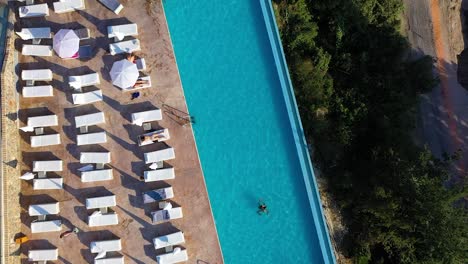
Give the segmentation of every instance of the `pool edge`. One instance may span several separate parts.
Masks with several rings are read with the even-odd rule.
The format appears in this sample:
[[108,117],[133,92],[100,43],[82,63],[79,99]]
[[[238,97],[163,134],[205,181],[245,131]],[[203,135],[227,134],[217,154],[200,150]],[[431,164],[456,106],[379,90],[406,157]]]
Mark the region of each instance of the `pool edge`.
[[[218,245],[218,246],[220,250],[222,263],[225,263],[222,249],[214,216],[207,186],[200,157],[197,144],[191,122],[190,125],[190,130],[191,130],[194,143],[197,154],[198,162],[199,163],[203,178],[203,182],[208,198],[208,203],[210,207],[211,217],[214,224]],[[168,23],[164,6],[164,0],[161,0],[162,14],[163,12],[164,18],[166,22],[167,31],[170,39],[170,44],[171,46],[177,72],[182,90],[182,93],[185,99],[185,96],[183,84],[177,61],[177,58],[175,54],[175,50],[173,45],[172,38],[169,26],[169,23]],[[190,114],[189,108],[188,107],[187,100],[184,100],[186,105],[187,113]]]
[[336,263],[336,259],[321,205],[321,201],[312,163],[310,158],[300,117],[297,106],[292,83],[290,77],[286,60],[282,46],[282,44],[277,25],[271,0],[260,0],[260,3],[264,19],[278,74],[292,130],[299,160],[305,183],[315,225],[320,245],[324,263]]

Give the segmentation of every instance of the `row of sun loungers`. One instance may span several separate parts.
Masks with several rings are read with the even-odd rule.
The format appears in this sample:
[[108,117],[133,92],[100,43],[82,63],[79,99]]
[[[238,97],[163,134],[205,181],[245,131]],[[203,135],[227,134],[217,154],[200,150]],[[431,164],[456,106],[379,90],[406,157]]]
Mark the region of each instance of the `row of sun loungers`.
[[[49,16],[49,10],[47,4],[42,4],[28,5],[19,7],[19,14],[20,18],[38,17],[45,16]],[[85,4],[84,0],[60,0],[53,3],[54,11],[57,13],[65,13],[80,10],[85,10]],[[112,4],[119,3],[116,0],[112,1],[99,1],[102,2],[108,3],[109,6],[112,7]],[[121,9],[119,11],[123,8],[121,5],[116,7]]]
[[[86,209],[90,211],[87,222],[90,227],[117,225],[119,221],[117,213],[109,208],[117,206],[116,195],[92,197],[86,199]],[[87,164],[96,164],[95,168],[86,166],[80,169],[82,182],[90,182],[108,180],[112,179],[112,169],[105,169],[104,165],[111,162],[110,152],[81,152],[80,157],[80,163]],[[62,230],[62,220],[45,220],[46,216],[60,214],[59,202],[30,205],[29,210],[30,216],[39,218],[31,223],[31,233],[54,232]],[[100,81],[97,72],[92,74],[68,77],[70,86],[76,92],[72,94],[73,104],[80,105],[102,101],[103,97],[101,90],[82,92],[83,87],[98,85]],[[75,116],[75,126],[80,132],[77,136],[77,145],[99,144],[107,141],[106,132],[87,133],[88,127],[105,123],[104,113],[98,112],[79,116]],[[33,179],[33,189],[61,189],[63,184],[63,178],[46,178],[46,172],[61,172],[64,166],[61,160],[33,161],[33,172],[38,173],[38,178]],[[52,81],[52,72],[46,69],[22,71],[22,79],[28,82],[22,91],[24,98],[53,96],[53,87],[49,85],[34,85],[34,81]],[[33,56],[52,56],[52,47],[47,45],[38,45],[41,39],[51,38],[50,28],[29,28],[16,33],[25,40],[33,39],[33,43],[23,45],[22,54]],[[92,241],[89,246],[91,253],[96,254],[94,263],[103,264],[124,263],[124,257],[106,253],[120,251],[122,247],[120,238],[112,240]],[[123,42],[111,44],[111,54],[115,54],[140,50],[139,40],[133,40],[121,41],[127,36],[138,35],[136,24],[131,24],[109,28],[109,36]],[[28,117],[26,131],[34,131],[38,128],[58,126],[58,115],[46,115],[42,116]],[[58,259],[58,249],[35,249],[28,252],[28,260],[41,262],[54,261]],[[62,13],[85,9],[85,4],[83,0],[61,0],[53,3],[55,12]],[[48,16],[47,4],[39,4],[20,8],[20,17]],[[55,144],[60,141],[59,135],[39,135],[36,131],[36,135],[31,137],[31,143],[33,147]],[[167,250],[173,245],[184,243],[185,239],[182,233],[167,235],[168,241],[164,243],[164,237],[154,238],[158,247],[164,246]],[[141,113],[135,113],[135,123],[142,123],[162,119],[160,109]],[[158,263],[171,263],[182,261],[185,252],[176,248],[173,252],[168,253],[158,256]],[[123,7],[117,0],[98,0],[105,6],[118,14]],[[91,55],[91,47],[82,45],[74,58],[83,58]],[[157,172],[167,178],[173,178],[174,172],[173,167]],[[141,71],[146,69],[145,59],[138,59],[136,63],[137,69]],[[167,214],[158,216],[163,222]],[[85,39],[89,31],[79,37]],[[149,77],[147,83],[151,86]]]
[[[124,262],[123,256],[111,257],[106,257],[106,253],[120,251],[122,248],[121,239],[114,239],[110,240],[92,241],[89,246],[90,252],[97,255],[95,259],[95,264],[123,264]],[[37,250],[29,250],[28,255],[29,261],[53,261],[58,259],[58,249],[43,249]],[[168,262],[159,262],[162,264]]]
[[[89,213],[87,224],[91,227],[117,225],[119,221],[117,213],[109,208],[117,206],[116,195],[86,198],[86,210],[95,210]],[[103,167],[111,161],[110,152],[81,152],[80,157],[80,163],[87,164],[96,164],[96,166],[88,165],[79,169],[82,182],[89,182],[104,181],[113,179],[113,171]],[[144,171],[143,178],[145,182],[169,180],[176,178],[174,167],[164,168],[164,161],[176,158],[172,146],[161,150],[144,153],[145,164],[150,164],[150,170]],[[143,193],[143,203],[159,202],[159,209],[151,213],[153,223],[183,218],[182,207],[173,208],[171,203],[165,200],[174,198],[172,186]],[[156,256],[158,263],[175,263],[188,260],[187,251],[175,246],[185,243],[184,233],[178,232],[153,238],[154,249],[165,249],[166,253]],[[110,44],[109,49],[111,54],[129,53],[140,50],[140,43],[138,39],[123,40],[128,36],[138,36],[138,28],[136,24],[126,24],[108,27],[108,36],[118,42]],[[82,88],[100,84],[100,79],[97,72],[85,75],[69,77],[69,86],[80,93],[72,93],[72,102],[77,105],[89,104],[104,100],[101,90],[82,92]],[[61,231],[62,227],[62,220],[45,220],[46,215],[57,215],[60,211],[59,202],[52,203],[31,205],[29,209],[29,215],[39,218],[31,223],[31,229],[32,233]],[[105,143],[107,139],[106,132],[87,133],[88,127],[105,123],[104,113],[99,112],[75,117],[75,127],[81,131],[77,136],[77,146]],[[38,178],[33,179],[33,189],[62,189],[63,178],[46,178],[46,173],[62,171],[63,165],[61,160],[33,161],[33,172],[38,173]],[[35,129],[59,125],[57,115],[28,117],[26,131],[36,131],[36,135],[31,137],[31,146],[36,147],[60,144],[60,134],[43,135]],[[23,89],[23,97],[32,97],[53,96],[53,89],[51,85],[34,86],[34,81],[52,81],[52,72],[46,68],[36,70],[26,70],[22,72],[22,79],[28,82]],[[33,45],[25,44],[22,51],[23,55],[40,56],[52,56],[52,47],[47,45],[38,45],[41,39],[51,38],[50,28],[26,28],[16,33],[24,40],[33,39]],[[120,238],[115,240],[95,241],[90,243],[90,253],[97,254],[94,263],[124,263],[124,256],[114,257],[108,257],[107,252],[120,251],[122,247]],[[146,124],[163,119],[160,108],[131,114],[132,124],[142,126],[146,130],[150,130],[151,126]],[[168,128],[148,132],[137,138],[140,146],[164,141],[170,138]],[[54,10],[58,13],[62,13],[85,9],[84,0],[62,0],[54,3]],[[58,256],[58,249],[37,249],[30,250],[28,256],[31,261],[41,261],[56,260]],[[25,17],[48,15],[48,10],[44,10],[44,5],[31,5],[20,9]],[[117,14],[123,7],[116,0],[98,0]],[[149,76],[141,76],[139,80],[147,81],[143,84],[123,90],[130,90],[151,87],[151,80]],[[80,58],[90,55],[91,51],[89,46],[83,46],[74,58]],[[138,71],[146,71],[146,64],[144,59],[139,59],[135,61]],[[81,39],[89,38],[89,30],[77,32]]]

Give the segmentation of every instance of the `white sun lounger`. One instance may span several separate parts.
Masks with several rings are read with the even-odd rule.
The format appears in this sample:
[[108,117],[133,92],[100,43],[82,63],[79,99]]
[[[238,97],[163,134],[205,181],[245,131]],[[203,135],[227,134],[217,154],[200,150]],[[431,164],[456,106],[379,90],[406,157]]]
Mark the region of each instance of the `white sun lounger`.
[[60,136],[59,134],[52,134],[48,135],[43,135],[35,136],[31,136],[31,146],[34,147],[41,147],[45,146],[58,145],[61,143]]
[[120,257],[115,257],[99,259],[95,259],[94,264],[124,264],[124,257],[122,256],[118,256]]
[[171,246],[179,245],[180,244],[185,243],[185,240],[183,232],[179,231],[179,232],[174,233],[163,236],[160,236],[153,239],[153,242],[155,249],[159,249]]
[[42,27],[38,28],[24,28],[20,31],[19,32],[15,32],[20,38],[24,40],[37,39],[48,39],[52,38],[51,29],[48,27]]
[[115,212],[104,214],[103,215],[100,211],[96,211],[88,217],[88,225],[91,227],[103,226],[110,225],[117,225],[118,223],[118,217],[116,213]]
[[49,69],[37,69],[33,70],[24,70],[22,71],[21,76],[22,80],[29,81],[51,81],[52,79],[52,71]]
[[72,94],[73,103],[79,105],[92,103],[102,101],[103,99],[102,91],[100,90],[95,90],[97,91],[93,91],[85,93],[80,93]]
[[105,196],[89,198],[86,199],[86,209],[95,209],[109,207],[116,206],[116,196],[114,195],[108,195],[110,196]]
[[48,97],[53,96],[53,87],[50,85],[45,85],[43,86],[27,86],[23,87],[22,93],[23,97],[27,98],[36,97]]
[[63,164],[62,160],[49,160],[47,161],[33,161],[33,172],[46,171],[62,171],[63,169],[62,164]]
[[23,6],[19,7],[19,17],[22,18],[34,17],[47,16],[49,15],[49,11],[48,7],[46,3],[42,4]]
[[85,171],[81,172],[81,181],[84,182],[92,182],[101,181],[112,180],[113,178],[113,173],[112,169],[105,169],[101,170]]
[[61,220],[53,220],[51,221],[42,221],[32,222],[31,225],[31,232],[34,233],[54,232],[60,231],[62,228],[62,224]]
[[160,181],[174,179],[175,177],[175,175],[174,168],[164,168],[162,169],[152,170],[148,171],[144,171],[144,181],[147,182]]
[[[169,130],[166,128],[155,131],[150,132],[139,136],[138,139],[138,144],[139,146],[143,146],[152,144],[156,142],[162,142],[170,139],[170,137]],[[156,134],[157,134],[161,137],[160,138],[154,141],[150,140],[144,140],[145,135],[146,136],[151,136]]]
[[48,190],[59,189],[63,189],[63,178],[40,178],[36,179],[33,179],[33,189],[36,190]]
[[80,157],[80,163],[99,163],[103,164],[110,163],[111,161],[111,156],[110,152],[81,152]]
[[103,123],[105,123],[105,117],[103,112],[96,112],[98,113],[89,114],[75,117],[75,123],[77,128],[83,127],[86,126],[97,125]]
[[99,2],[112,11],[116,14],[120,14],[118,13],[123,9],[123,5],[117,0],[99,0]]
[[170,199],[174,197],[173,188],[171,187],[165,187],[167,188],[163,188],[150,191],[146,192],[143,193],[143,201],[145,204],[164,200],[166,199]]
[[22,55],[37,56],[52,56],[52,46],[48,45],[34,45],[24,44],[22,48]]
[[109,48],[111,55],[114,55],[124,53],[130,53],[141,50],[139,39],[132,39],[134,40],[130,40],[114,43],[109,44]]
[[182,207],[176,207],[178,208],[173,208],[165,210],[160,210],[152,212],[152,218],[153,224],[160,222],[178,219],[183,218]]
[[119,41],[121,41],[127,36],[134,36],[138,35],[138,28],[137,24],[133,23],[129,24],[120,25],[108,26],[107,28],[108,34],[108,38],[114,38]]
[[100,84],[100,78],[98,73],[93,73],[89,74],[76,76],[69,76],[69,83],[70,87],[77,89],[81,89],[83,87],[89,86],[96,85]]
[[84,145],[95,144],[106,143],[107,141],[107,137],[106,132],[96,132],[98,133],[81,134],[77,135],[77,145],[79,146]]
[[49,215],[54,214],[58,214],[59,212],[59,203],[57,202],[54,203],[40,204],[29,205],[29,215],[32,216]]
[[84,0],[58,0],[60,1],[56,2],[53,3],[54,7],[54,11],[57,13],[62,13],[71,12],[77,10],[83,10],[85,9],[85,5]]
[[44,115],[46,116],[42,116],[28,117],[27,122],[27,126],[30,127],[36,128],[37,127],[44,127],[57,126],[58,124],[58,119],[57,115]]
[[[175,252],[175,251],[159,255],[156,257],[158,264],[169,264],[183,262],[188,260],[187,250],[183,249],[178,252]],[[175,247],[174,250],[176,249]]]
[[162,113],[160,109],[154,109],[156,110],[151,110],[147,111],[132,113],[131,117],[132,119],[132,124],[142,126],[143,123],[148,122],[157,121],[162,120]]
[[171,147],[169,148],[168,148],[152,152],[144,153],[145,164],[146,163],[147,164],[173,159],[175,158],[175,153],[173,148]]
[[119,251],[122,249],[121,244],[121,239],[114,239],[112,240],[108,240],[94,241],[90,243],[90,249],[91,253],[99,253],[104,251],[106,252]]
[[127,91],[131,91],[146,88],[150,88],[152,86],[151,77],[149,76],[143,76],[138,78],[138,80],[142,81],[146,81],[147,83],[140,84],[136,86],[132,87],[129,87],[122,90]]
[[29,250],[28,255],[29,261],[53,261],[58,259],[58,249],[37,249],[35,250]]

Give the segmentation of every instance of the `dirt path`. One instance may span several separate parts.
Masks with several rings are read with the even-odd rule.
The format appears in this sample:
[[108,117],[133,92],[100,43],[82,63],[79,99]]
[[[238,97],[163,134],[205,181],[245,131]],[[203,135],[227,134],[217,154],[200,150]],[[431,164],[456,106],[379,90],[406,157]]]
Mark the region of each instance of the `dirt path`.
[[[448,133],[452,142],[452,148],[456,150],[462,148],[463,141],[457,128],[456,116],[455,115],[453,103],[451,99],[450,93],[456,91],[451,91],[450,81],[449,78],[454,77],[450,75],[451,68],[446,62],[450,60],[446,51],[448,46],[444,41],[442,31],[442,23],[440,5],[439,0],[431,0],[430,8],[431,10],[431,16],[433,23],[433,28],[434,43],[437,61],[435,67],[439,75],[443,107],[445,108],[448,117],[447,119]],[[457,166],[460,173],[465,173],[465,163],[462,159]]]
[[445,153],[453,153],[460,148],[463,152],[461,159],[454,164],[454,171],[455,179],[466,175],[466,167],[468,147],[468,92],[457,83],[457,64],[453,47],[460,46],[459,39],[452,36],[456,32],[461,33],[460,21],[453,21],[461,18],[455,11],[457,6],[461,5],[461,1],[441,0],[417,1],[405,0],[405,13],[408,37],[415,56],[428,55],[434,57],[434,72],[440,81],[439,86],[429,93],[422,96],[420,108],[421,113],[419,126],[422,144],[427,144],[431,150],[436,156],[441,157]]

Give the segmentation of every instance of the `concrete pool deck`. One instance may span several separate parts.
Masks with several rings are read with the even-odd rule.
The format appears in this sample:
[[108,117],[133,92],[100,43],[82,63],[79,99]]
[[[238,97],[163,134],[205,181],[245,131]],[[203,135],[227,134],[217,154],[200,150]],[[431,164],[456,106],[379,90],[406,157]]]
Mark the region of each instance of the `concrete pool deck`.
[[[10,168],[3,168],[3,175],[15,182],[22,172],[31,171],[32,161],[37,160],[60,159],[64,161],[63,171],[57,174],[64,179],[64,190],[32,191],[31,182],[22,181],[20,198],[21,227],[6,225],[9,237],[5,237],[7,263],[27,263],[27,250],[38,248],[58,248],[59,260],[55,263],[92,263],[94,255],[89,252],[89,243],[94,240],[104,240],[119,237],[122,241],[121,253],[125,258],[125,263],[155,263],[155,256],[163,252],[155,250],[151,239],[182,229],[186,242],[181,246],[188,249],[189,263],[223,263],[222,256],[191,126],[181,126],[165,113],[157,125],[169,129],[171,137],[166,143],[175,149],[176,159],[168,161],[167,166],[175,167],[176,179],[165,182],[145,183],[138,179],[146,168],[143,159],[143,153],[163,148],[164,144],[157,143],[141,148],[136,145],[136,137],[143,132],[142,128],[129,123],[130,113],[144,110],[150,107],[162,108],[165,104],[188,113],[161,1],[121,1],[125,9],[117,16],[96,1],[87,0],[85,10],[62,14],[57,14],[50,10],[50,16],[44,18],[16,19],[15,30],[24,27],[51,27],[54,33],[61,28],[75,29],[85,27],[91,29],[91,39],[83,41],[80,45],[92,45],[94,53],[91,60],[64,60],[55,55],[51,57],[38,57],[24,56],[19,53],[24,40],[14,39],[14,47],[17,52],[17,63],[6,64],[4,72],[15,72],[17,77],[23,69],[50,68],[54,74],[53,78],[54,96],[33,99],[15,95],[15,91],[21,91],[24,81],[8,82],[2,78],[2,95],[18,97],[2,98],[4,112],[12,113],[6,107],[14,108],[18,99],[18,121],[12,121],[3,115],[3,131],[8,130],[10,134],[16,133],[20,148],[16,150],[7,144],[2,145],[4,163],[16,157],[19,165],[14,173]],[[153,83],[152,88],[143,89],[139,98],[131,101],[130,94],[112,85],[108,73],[113,62],[124,58],[123,54],[112,56],[108,53],[107,25],[138,23],[141,51],[136,54],[145,59]],[[63,224],[62,233],[76,225],[82,232],[60,239],[60,232],[31,234],[30,224],[33,219],[26,210],[30,204],[54,202],[60,202],[60,218]],[[149,213],[157,208],[157,204],[143,205],[141,192],[169,185],[173,186],[175,197],[171,201],[183,207],[184,218],[156,225],[152,225]],[[107,150],[111,152],[113,173],[114,180],[94,183],[82,183],[78,173],[80,152]],[[62,145],[31,149],[29,138],[32,134],[18,131],[18,127],[24,126],[28,116],[52,114],[58,115],[59,127],[45,128],[46,134],[53,131],[60,133]],[[102,82],[96,86],[104,94],[104,101],[84,106],[76,106],[71,103],[71,90],[67,83],[67,76],[84,74],[98,71]],[[117,206],[112,208],[119,216],[119,225],[91,228],[86,224],[88,212],[84,207],[85,198],[109,194],[117,195]],[[107,122],[90,131],[107,131],[107,143],[80,147],[75,144],[78,130],[74,127],[74,116],[96,112],[103,111]],[[22,245],[16,253],[12,235],[15,228],[29,237],[30,241]],[[13,197],[5,206],[13,208],[18,205],[13,202],[19,197]],[[11,11],[17,15],[17,2],[10,3]],[[51,40],[44,41],[40,44],[51,44]],[[6,141],[13,142],[17,139],[11,138]],[[51,1],[46,1],[51,8]]]

